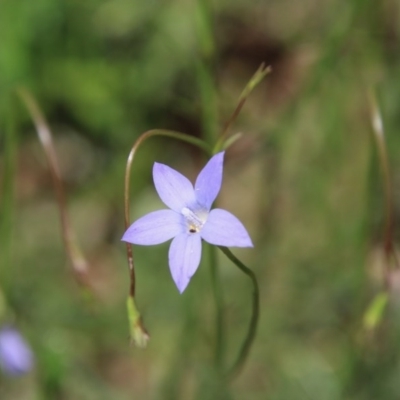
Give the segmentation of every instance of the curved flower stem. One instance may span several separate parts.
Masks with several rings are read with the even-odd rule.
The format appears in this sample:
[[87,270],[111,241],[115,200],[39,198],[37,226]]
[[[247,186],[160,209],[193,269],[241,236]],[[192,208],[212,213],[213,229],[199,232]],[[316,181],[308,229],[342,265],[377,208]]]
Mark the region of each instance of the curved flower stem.
[[[124,210],[125,228],[128,229],[130,222],[129,202],[130,184],[130,179],[132,164],[137,151],[141,144],[148,139],[154,136],[163,136],[186,142],[198,147],[208,154],[211,154],[211,148],[202,140],[180,132],[158,129],[154,129],[141,134],[134,144],[128,156],[125,172],[124,205]],[[126,242],[127,255],[130,278],[130,282],[129,293],[127,301],[127,310],[128,314],[131,340],[135,342],[138,347],[145,347],[149,339],[149,335],[142,322],[141,316],[137,308],[135,301],[136,281],[132,245]]]
[[88,276],[88,263],[85,258],[79,247],[72,229],[67,209],[66,200],[59,166],[57,160],[57,156],[54,145],[51,131],[47,122],[37,103],[31,93],[26,89],[21,87],[17,89],[17,94],[27,109],[30,116],[33,122],[40,142],[45,153],[51,174],[61,220],[62,234],[65,249],[71,263],[75,275],[79,283],[90,289],[90,284]]
[[224,343],[225,332],[224,325],[224,316],[223,297],[221,281],[218,271],[217,259],[216,255],[215,246],[210,245],[208,246],[209,252],[209,260],[211,268],[211,278],[212,290],[214,295],[214,299],[216,307],[216,313],[215,317],[216,323],[216,332],[215,355],[215,364],[218,369],[222,370],[224,359],[225,348]]
[[238,355],[236,360],[227,373],[227,377],[229,380],[235,377],[241,370],[248,355],[255,336],[259,317],[259,289],[257,279],[253,271],[246,266],[236,257],[233,254],[227,247],[218,246],[225,255],[244,273],[251,279],[253,287],[252,308],[252,314],[247,334]]

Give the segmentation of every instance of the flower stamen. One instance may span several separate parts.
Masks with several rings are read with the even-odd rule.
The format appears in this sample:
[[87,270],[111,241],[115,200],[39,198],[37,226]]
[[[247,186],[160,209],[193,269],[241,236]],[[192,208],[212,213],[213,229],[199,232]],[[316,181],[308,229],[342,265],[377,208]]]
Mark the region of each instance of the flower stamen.
[[190,233],[195,233],[200,232],[207,218],[207,214],[202,212],[202,211],[196,213],[186,207],[184,207],[181,212],[184,217],[185,217],[187,224],[189,232]]

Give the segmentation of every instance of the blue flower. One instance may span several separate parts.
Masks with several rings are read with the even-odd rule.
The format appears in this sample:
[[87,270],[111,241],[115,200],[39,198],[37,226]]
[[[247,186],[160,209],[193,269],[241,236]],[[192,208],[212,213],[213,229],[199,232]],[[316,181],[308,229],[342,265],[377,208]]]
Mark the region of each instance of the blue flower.
[[0,367],[7,374],[16,376],[21,375],[30,371],[33,365],[33,355],[28,345],[20,334],[16,329],[7,326],[0,329]]
[[169,264],[172,277],[180,293],[184,291],[199,265],[201,257],[202,239],[211,244],[220,246],[233,247],[253,247],[252,242],[244,226],[235,216],[223,209],[210,209],[220,190],[222,182],[224,152],[221,152],[212,157],[197,177],[194,187],[188,179],[173,169],[163,164],[155,163],[153,169],[153,178],[156,190],[163,203],[171,209],[152,212],[139,219],[131,225],[122,237],[123,241],[139,245],[156,245],[172,239],[169,251]]

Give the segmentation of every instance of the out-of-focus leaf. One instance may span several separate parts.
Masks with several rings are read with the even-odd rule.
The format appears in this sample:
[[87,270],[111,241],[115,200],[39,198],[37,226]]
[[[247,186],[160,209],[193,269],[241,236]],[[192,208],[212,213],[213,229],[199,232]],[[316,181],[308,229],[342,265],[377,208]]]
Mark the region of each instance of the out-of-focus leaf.
[[143,326],[140,314],[138,311],[133,297],[129,296],[127,300],[127,307],[131,340],[140,348],[145,348],[150,338],[149,334]]
[[383,316],[386,306],[388,302],[388,292],[381,292],[376,295],[370,304],[364,315],[363,323],[366,328],[370,330],[376,328],[379,324]]

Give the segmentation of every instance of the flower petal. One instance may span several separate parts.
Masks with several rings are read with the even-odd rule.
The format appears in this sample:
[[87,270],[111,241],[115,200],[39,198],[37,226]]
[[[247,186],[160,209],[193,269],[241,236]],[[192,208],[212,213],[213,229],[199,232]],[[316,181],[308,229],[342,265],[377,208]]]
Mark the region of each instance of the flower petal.
[[184,291],[193,275],[196,271],[199,265],[201,257],[201,238],[199,234],[190,234],[184,233],[175,237],[171,243],[169,251],[169,264],[172,277],[180,293]]
[[223,167],[224,152],[220,152],[211,158],[206,165],[199,174],[196,181],[195,186],[195,192],[198,203],[203,206],[208,210],[210,209],[212,204],[216,198],[220,190],[222,181]]
[[203,239],[208,242],[215,245],[230,247],[254,247],[247,231],[241,222],[233,215],[226,210],[218,209],[214,209],[209,213],[208,218],[201,231],[200,234]]
[[170,239],[183,232],[184,232],[183,217],[174,211],[170,210],[161,210],[152,212],[142,217],[133,223],[126,231],[121,240],[130,243],[140,245],[153,245],[162,243]]
[[1,329],[0,334],[0,367],[7,373],[11,375],[21,375],[28,372],[33,366],[33,355],[31,350],[19,332],[11,327],[6,327]]
[[196,199],[193,186],[189,180],[181,174],[173,169],[163,164],[158,163],[154,163],[153,170],[153,179],[157,192],[164,204],[176,212],[180,212],[185,207],[191,207],[196,203]]

